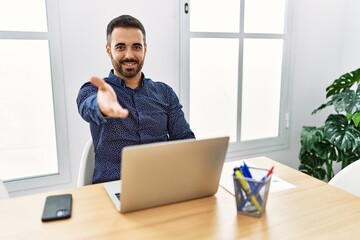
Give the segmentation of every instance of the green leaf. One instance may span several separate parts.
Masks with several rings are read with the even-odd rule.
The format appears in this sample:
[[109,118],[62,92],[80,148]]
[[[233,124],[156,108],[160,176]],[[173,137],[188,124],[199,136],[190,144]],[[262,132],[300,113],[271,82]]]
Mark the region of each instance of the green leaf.
[[356,83],[360,81],[360,68],[349,73],[343,74],[340,78],[335,80],[331,85],[326,88],[326,93],[327,91],[326,98],[327,98],[333,95],[341,92],[352,87],[354,83]]
[[326,175],[326,171],[324,168],[324,160],[318,157],[312,152],[304,151],[302,148],[299,155],[301,163],[299,166],[299,170],[302,172],[319,179],[324,180]]
[[354,123],[356,127],[358,127],[360,122],[360,112],[357,112],[353,114],[351,118],[351,119]]
[[327,119],[324,126],[324,132],[325,138],[327,138],[330,143],[334,145],[341,150],[346,149],[352,150],[358,146],[360,137],[360,130],[356,129],[354,125],[350,124],[346,117],[340,114],[336,115],[331,114]]
[[309,151],[313,149],[314,148],[314,144],[322,141],[324,137],[324,133],[323,129],[319,128],[313,127],[304,126],[302,131],[301,134],[300,139],[302,147],[307,151]]
[[333,95],[333,99],[332,97],[334,107],[337,112],[346,112],[352,114],[356,112],[360,111],[360,89],[358,88],[356,92],[352,90],[344,90],[343,92]]
[[345,115],[348,120],[351,121],[353,117],[353,114],[347,113],[346,111]]
[[338,149],[332,144],[328,141],[325,140],[314,144],[313,152],[314,151],[316,155],[317,156],[323,159],[327,159],[332,161],[336,161],[338,159],[337,152]]
[[333,105],[333,100],[331,100],[325,104],[323,104],[312,112],[311,114],[313,115],[317,113],[319,111],[329,106]]

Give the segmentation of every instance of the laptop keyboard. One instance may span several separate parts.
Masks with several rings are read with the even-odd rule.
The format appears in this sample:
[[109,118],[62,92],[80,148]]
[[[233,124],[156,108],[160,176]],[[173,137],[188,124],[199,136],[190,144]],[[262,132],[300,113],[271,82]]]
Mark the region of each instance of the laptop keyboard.
[[120,201],[120,193],[115,193],[115,195]]

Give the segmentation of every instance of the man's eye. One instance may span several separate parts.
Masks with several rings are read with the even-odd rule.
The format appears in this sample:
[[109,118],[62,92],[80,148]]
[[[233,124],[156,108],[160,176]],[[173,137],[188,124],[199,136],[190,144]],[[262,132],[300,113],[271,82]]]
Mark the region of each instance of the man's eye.
[[137,50],[141,50],[142,48],[142,46],[134,46],[134,49]]

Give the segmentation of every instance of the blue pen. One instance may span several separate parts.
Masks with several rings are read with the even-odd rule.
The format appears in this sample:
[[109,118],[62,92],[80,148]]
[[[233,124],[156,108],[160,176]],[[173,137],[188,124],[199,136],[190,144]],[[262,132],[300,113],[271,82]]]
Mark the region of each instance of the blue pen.
[[245,162],[244,163],[242,167],[240,167],[243,172],[244,176],[250,178],[252,178],[252,176],[248,166],[247,166]]
[[[262,202],[262,199],[260,195],[259,196],[259,192],[261,185],[261,183],[251,182],[253,181],[248,181],[248,183],[252,191],[252,195],[256,195],[255,196],[260,204],[261,206]],[[242,172],[244,176],[245,177],[251,179],[252,179],[252,175],[248,167],[244,161],[242,166],[240,166],[241,173]],[[249,200],[251,196],[250,197],[248,196],[244,202],[244,204]]]
[[[244,177],[252,179],[253,178],[251,173],[248,167],[244,161],[243,166],[240,166],[240,170],[241,170],[244,176]],[[253,188],[257,185],[254,183],[249,181],[250,188],[253,190],[255,189]]]

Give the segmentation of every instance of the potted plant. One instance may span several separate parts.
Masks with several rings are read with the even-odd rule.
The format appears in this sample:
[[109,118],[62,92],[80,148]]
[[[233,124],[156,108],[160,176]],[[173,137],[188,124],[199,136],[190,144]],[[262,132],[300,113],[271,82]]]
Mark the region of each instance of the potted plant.
[[326,88],[326,97],[329,101],[323,104],[312,112],[312,115],[327,107],[333,106],[336,113],[328,116],[323,126],[319,127],[309,126],[304,126],[301,135],[301,148],[299,156],[300,162],[299,170],[320,180],[329,181],[334,175],[333,163],[336,162],[340,164],[341,169],[360,158],[360,82],[360,68],[349,73],[344,74],[334,81],[331,85]]

